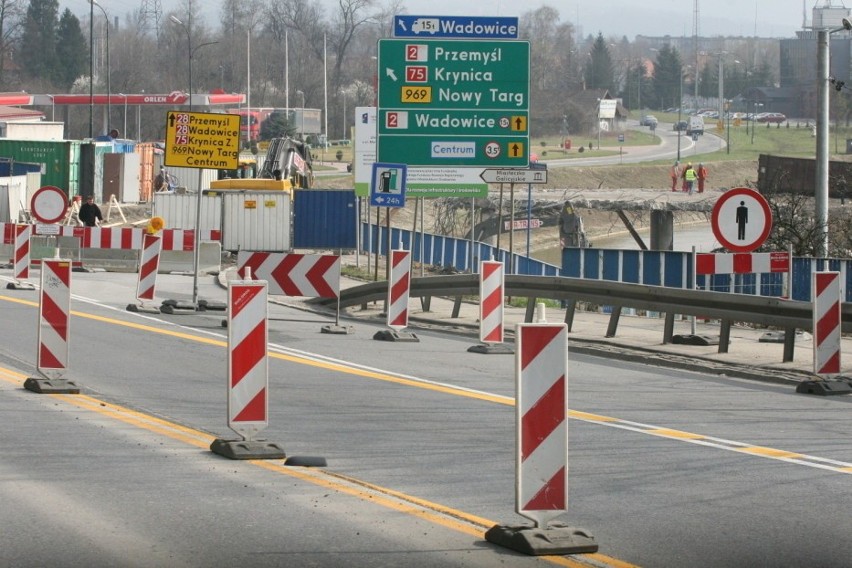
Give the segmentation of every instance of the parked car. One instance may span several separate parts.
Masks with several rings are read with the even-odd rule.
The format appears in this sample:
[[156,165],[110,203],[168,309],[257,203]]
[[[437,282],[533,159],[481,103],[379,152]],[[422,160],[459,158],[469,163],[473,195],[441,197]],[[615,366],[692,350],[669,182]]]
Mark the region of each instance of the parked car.
[[676,131],[683,131],[687,130],[688,125],[687,121],[683,120],[677,122],[675,122],[673,126],[673,130]]
[[766,113],[762,113],[756,117],[756,122],[769,123],[782,123],[786,121],[787,117],[782,113],[768,112]]
[[641,126],[652,126],[656,128],[658,121],[656,117],[652,115],[646,115],[641,118],[640,123]]

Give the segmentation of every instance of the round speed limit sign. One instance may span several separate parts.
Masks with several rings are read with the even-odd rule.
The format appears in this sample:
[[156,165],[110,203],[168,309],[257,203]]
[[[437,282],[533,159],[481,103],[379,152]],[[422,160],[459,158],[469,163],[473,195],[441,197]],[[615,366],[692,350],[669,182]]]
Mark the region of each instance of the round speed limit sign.
[[485,155],[489,158],[496,158],[500,156],[501,150],[500,146],[498,142],[491,141],[486,144],[484,151]]
[[53,186],[43,186],[34,193],[31,202],[31,211],[33,216],[40,222],[46,224],[53,224],[59,222],[64,218],[68,208],[68,204],[66,195],[60,188]]

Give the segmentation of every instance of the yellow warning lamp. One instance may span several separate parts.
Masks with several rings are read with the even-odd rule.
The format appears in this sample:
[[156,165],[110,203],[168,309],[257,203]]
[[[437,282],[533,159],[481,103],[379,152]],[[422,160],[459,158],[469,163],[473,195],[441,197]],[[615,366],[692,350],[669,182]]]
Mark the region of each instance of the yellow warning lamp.
[[162,230],[165,226],[165,222],[163,218],[158,216],[155,216],[150,219],[146,228],[149,234],[155,234]]

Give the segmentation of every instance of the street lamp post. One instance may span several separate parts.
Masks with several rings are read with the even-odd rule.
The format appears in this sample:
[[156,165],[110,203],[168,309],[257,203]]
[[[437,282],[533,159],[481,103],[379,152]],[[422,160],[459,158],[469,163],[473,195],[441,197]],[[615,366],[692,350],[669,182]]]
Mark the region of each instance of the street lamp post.
[[300,136],[303,142],[305,140],[304,129],[304,122],[305,100],[305,93],[301,90],[297,90],[295,94],[301,96],[301,117]]
[[598,137],[597,149],[600,150],[601,138],[601,109],[602,99],[598,98],[597,119],[597,139]]
[[727,133],[726,146],[727,154],[730,154],[730,101],[726,100],[725,103],[725,110],[727,125]]
[[109,17],[106,12],[106,11],[98,2],[98,0],[90,0],[90,2],[93,6],[97,6],[103,13],[105,20],[106,57],[107,77],[107,109],[106,132],[108,135],[111,131],[110,125],[111,111],[111,77],[110,54],[109,29],[110,27]]
[[752,105],[751,122],[751,144],[754,145],[754,137],[756,126],[756,111],[758,107],[762,107],[764,103],[758,103],[756,99],[751,100]]
[[93,24],[94,16],[94,4],[90,2],[90,19],[89,23],[90,41],[90,70],[89,79],[89,139],[93,138],[94,93],[94,34],[94,28]]
[[174,23],[182,27],[186,33],[188,45],[188,66],[189,112],[192,112],[193,105],[192,102],[193,96],[192,94],[193,90],[192,83],[193,79],[192,68],[192,62],[195,54],[200,48],[219,43],[216,41],[206,42],[193,47],[189,28],[181,20],[172,14],[169,19]]
[[834,29],[824,29],[818,30],[817,40],[818,54],[817,60],[818,80],[818,99],[816,125],[816,169],[815,192],[815,213],[819,238],[816,252],[818,256],[828,256],[828,214],[829,168],[828,144],[829,132],[829,60],[829,42],[830,34],[842,31],[852,30],[852,21],[848,18],[842,18],[842,27]]
[[129,137],[127,133],[127,95],[123,93],[118,94],[123,97],[124,105],[123,119],[124,121],[123,128],[124,136]]
[[173,15],[170,15],[170,20],[181,27],[184,31],[187,37],[188,53],[188,70],[189,112],[192,112],[192,46],[191,37],[189,29],[180,19]]
[[[193,257],[193,286],[192,309],[198,309],[198,297],[199,293],[198,276],[200,257],[200,240],[201,224],[203,169],[199,167],[198,172],[198,183],[196,199]],[[190,31],[188,26],[175,16],[171,15],[170,20],[183,28],[187,36],[188,54],[189,111],[192,112],[192,62],[194,54],[199,48],[218,43],[217,41],[203,43],[193,48]],[[189,21],[191,26],[191,2],[189,8],[190,19]]]
[[340,92],[342,99],[343,104],[343,108],[342,129],[341,140],[348,139],[347,132],[347,99],[348,93],[346,89],[341,89]]

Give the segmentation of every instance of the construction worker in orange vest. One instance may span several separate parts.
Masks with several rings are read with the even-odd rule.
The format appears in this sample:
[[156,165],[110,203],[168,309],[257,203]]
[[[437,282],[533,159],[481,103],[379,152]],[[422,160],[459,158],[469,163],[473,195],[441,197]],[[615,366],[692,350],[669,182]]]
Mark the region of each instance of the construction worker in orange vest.
[[706,180],[708,175],[707,168],[701,163],[700,163],[697,170],[698,189],[698,193],[703,193],[704,191],[705,180]]
[[677,182],[681,175],[681,171],[679,161],[675,161],[674,165],[671,168],[670,175],[672,182],[671,192],[675,192],[677,189]]

